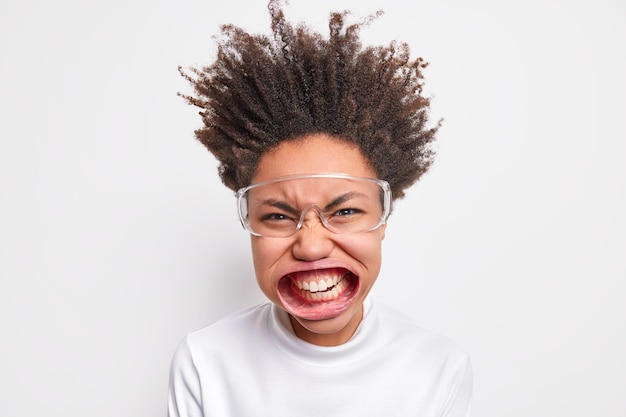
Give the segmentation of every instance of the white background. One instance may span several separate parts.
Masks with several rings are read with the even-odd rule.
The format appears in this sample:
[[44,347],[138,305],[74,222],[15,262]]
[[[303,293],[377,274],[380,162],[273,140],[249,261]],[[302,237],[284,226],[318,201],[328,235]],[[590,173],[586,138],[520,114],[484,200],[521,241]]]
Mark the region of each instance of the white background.
[[[215,161],[192,136],[200,117],[175,94],[190,91],[177,72],[177,66],[209,64],[219,24],[233,22],[255,32],[265,31],[269,23],[264,0],[194,1],[3,1],[0,7],[0,415],[4,417],[39,416],[165,416],[168,366],[172,352],[184,334],[263,298],[253,280],[247,235],[238,225],[232,193],[219,183]],[[324,31],[329,10],[352,9],[357,18],[384,8],[385,14],[362,33],[366,43],[410,42],[413,53],[432,62],[426,73],[435,118],[444,117],[435,165],[395,208],[385,241],[383,270],[374,292],[381,302],[391,303],[458,341],[472,354],[475,376],[474,416],[625,416],[626,329],[626,193],[625,144],[626,7],[619,0],[507,1],[292,0],[287,16]]]

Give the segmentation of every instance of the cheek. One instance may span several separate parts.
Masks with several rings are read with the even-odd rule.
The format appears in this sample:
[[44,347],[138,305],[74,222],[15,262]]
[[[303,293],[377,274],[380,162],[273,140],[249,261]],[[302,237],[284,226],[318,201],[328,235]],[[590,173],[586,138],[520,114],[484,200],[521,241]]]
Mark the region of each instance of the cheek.
[[252,237],[251,244],[251,250],[254,268],[258,278],[259,270],[263,268],[263,263],[267,258],[266,251],[263,245],[259,241],[257,237]]
[[260,280],[267,276],[272,267],[285,252],[287,249],[279,240],[257,237],[253,236],[251,239],[251,249],[254,268],[258,279]]
[[361,237],[357,239],[351,239],[343,243],[344,250],[352,257],[364,265],[369,270],[376,273],[380,268],[382,257],[382,240],[384,235],[381,233],[375,233],[365,238]]

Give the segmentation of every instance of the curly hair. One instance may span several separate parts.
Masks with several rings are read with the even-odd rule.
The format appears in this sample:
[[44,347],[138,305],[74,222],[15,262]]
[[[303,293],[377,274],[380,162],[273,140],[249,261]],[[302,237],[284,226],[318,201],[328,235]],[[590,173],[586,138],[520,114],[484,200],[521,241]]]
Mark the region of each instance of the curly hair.
[[361,28],[380,15],[381,11],[361,23],[346,25],[345,19],[349,12],[331,13],[327,38],[302,24],[295,26],[286,21],[280,0],[270,0],[268,7],[270,13],[272,36],[251,34],[233,25],[222,25],[216,60],[211,66],[178,71],[193,86],[194,96],[179,94],[190,104],[201,108],[203,127],[195,131],[195,136],[219,161],[219,174],[224,184],[233,191],[250,184],[261,156],[283,142],[319,132],[355,144],[369,160],[378,177],[389,182],[395,199],[404,197],[404,190],[415,182],[431,165],[434,153],[430,146],[442,121],[428,127],[429,98],[423,96],[423,70],[427,64],[421,57],[411,60],[407,43],[392,42],[386,46],[363,46],[358,35]]

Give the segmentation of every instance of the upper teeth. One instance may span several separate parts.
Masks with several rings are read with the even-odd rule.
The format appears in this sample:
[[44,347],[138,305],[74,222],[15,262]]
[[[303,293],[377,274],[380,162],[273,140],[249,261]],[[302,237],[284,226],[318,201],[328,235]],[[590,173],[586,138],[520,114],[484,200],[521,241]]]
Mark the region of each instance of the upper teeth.
[[316,292],[325,291],[329,288],[331,288],[336,285],[339,281],[341,277],[334,276],[336,277],[325,279],[320,280],[302,281],[303,282],[298,281],[296,284],[298,288],[312,292]]

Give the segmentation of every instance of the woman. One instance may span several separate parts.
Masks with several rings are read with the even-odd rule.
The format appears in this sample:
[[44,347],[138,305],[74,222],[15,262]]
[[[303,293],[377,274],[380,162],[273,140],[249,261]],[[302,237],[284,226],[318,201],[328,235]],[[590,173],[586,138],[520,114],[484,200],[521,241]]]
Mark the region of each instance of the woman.
[[182,74],[193,85],[196,95],[185,99],[202,109],[203,127],[196,131],[197,138],[219,159],[222,182],[236,192],[240,219],[250,234],[256,281],[271,303],[246,309],[185,337],[172,360],[169,403],[169,417],[260,416],[469,416],[473,377],[468,355],[453,341],[416,325],[411,319],[374,302],[368,294],[378,276],[381,264],[381,247],[393,199],[397,198],[427,170],[433,156],[429,147],[439,126],[427,127],[429,100],[421,95],[423,59],[410,60],[406,44],[362,48],[358,34],[361,25],[344,26],[344,14],[331,14],[329,38],[286,22],[278,1],[269,1],[273,38],[250,34],[231,25],[222,26],[224,36],[214,65]]

